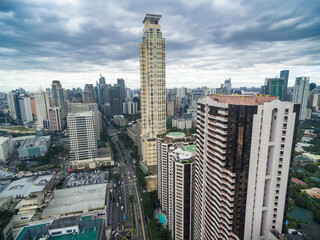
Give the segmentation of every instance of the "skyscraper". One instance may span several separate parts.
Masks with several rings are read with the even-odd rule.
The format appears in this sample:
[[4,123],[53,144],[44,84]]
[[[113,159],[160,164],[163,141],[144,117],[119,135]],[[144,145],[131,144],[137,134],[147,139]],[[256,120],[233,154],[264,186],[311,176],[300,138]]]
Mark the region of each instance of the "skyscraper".
[[285,216],[285,207],[288,200],[289,172],[293,157],[295,137],[300,106],[289,102],[281,102],[275,97],[245,96],[208,96],[198,101],[197,130],[197,151],[195,177],[194,222],[194,239],[219,239],[223,240],[232,239],[243,239],[248,240],[265,239],[270,229],[276,229],[281,233]]
[[43,129],[41,128],[43,128],[47,129],[51,127],[48,124],[49,118],[49,111],[50,105],[49,96],[49,92],[45,92],[40,89],[40,91],[39,92],[34,94],[36,108],[37,116],[37,128]]
[[20,112],[21,116],[21,120],[24,124],[29,122],[32,121],[33,121],[31,106],[30,97],[26,96],[21,96],[20,94],[19,100]]
[[283,94],[283,100],[285,101],[289,101],[288,96],[288,92],[287,94],[288,90],[287,91],[288,84],[289,74],[289,70],[282,70],[280,73],[280,78],[283,78],[284,79]]
[[97,103],[68,103],[67,106],[67,112],[70,113],[86,112],[91,111],[94,113],[95,123],[95,132],[97,140],[100,140],[100,133],[102,129],[102,124],[101,115],[98,109],[98,107]]
[[110,100],[111,116],[117,115],[121,115],[122,114],[121,97],[121,88],[118,84],[114,84],[110,89]]
[[96,103],[95,91],[94,90],[93,84],[86,84],[84,90],[84,102],[87,103]]
[[52,103],[54,107],[61,107],[61,114],[63,120],[66,116],[66,105],[65,101],[64,92],[61,84],[60,81],[56,80],[53,80],[52,83],[51,92],[52,96]]
[[142,147],[143,163],[148,169],[149,174],[157,174],[157,154],[156,139],[157,135],[166,132],[166,44],[165,40],[162,36],[161,28],[159,22],[161,15],[147,14],[146,15],[143,21],[144,26],[142,42],[140,44],[140,67],[141,89],[141,108],[142,130]]
[[123,103],[125,103],[126,99],[126,92],[125,83],[124,79],[117,79],[117,83],[120,88],[120,98],[121,112],[123,112]]
[[87,112],[68,113],[67,118],[67,122],[69,134],[70,148],[70,157],[71,161],[85,160],[90,159],[96,158],[98,156],[97,145],[97,141],[95,131],[95,123],[94,114],[91,110]]
[[285,93],[284,89],[285,89],[284,85],[285,83],[285,79],[283,78],[267,78],[265,79],[266,87],[266,94],[273,96],[278,96],[280,101],[281,100],[283,101],[285,97]]
[[163,138],[157,138],[158,162],[158,195],[161,205],[162,212],[167,213],[168,226],[174,240],[192,240],[193,230],[193,210],[194,176],[196,147],[194,144],[194,139],[188,139],[183,133],[175,132],[173,133],[169,133]]
[[308,77],[297,77],[295,83],[293,95],[293,102],[296,103],[300,104],[300,113],[299,120],[305,120],[306,116],[306,112],[308,99],[309,83],[310,78]]

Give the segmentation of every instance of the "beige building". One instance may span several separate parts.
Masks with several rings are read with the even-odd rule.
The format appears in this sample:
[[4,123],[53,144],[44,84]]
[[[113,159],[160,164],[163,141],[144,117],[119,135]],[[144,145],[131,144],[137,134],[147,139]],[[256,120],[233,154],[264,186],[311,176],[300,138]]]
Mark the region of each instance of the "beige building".
[[147,14],[146,15],[143,21],[144,25],[142,43],[140,43],[140,65],[141,87],[141,101],[142,137],[142,149],[143,163],[148,169],[148,174],[156,174],[157,170],[157,150],[156,139],[157,135],[166,132],[166,50],[166,44],[165,40],[162,36],[161,28],[158,21],[161,19],[161,15]]

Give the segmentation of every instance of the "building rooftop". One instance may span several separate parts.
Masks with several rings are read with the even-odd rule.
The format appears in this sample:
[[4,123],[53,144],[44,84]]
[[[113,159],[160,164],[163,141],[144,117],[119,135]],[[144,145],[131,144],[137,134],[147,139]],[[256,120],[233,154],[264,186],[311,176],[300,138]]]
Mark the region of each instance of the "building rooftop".
[[43,190],[53,177],[53,175],[43,175],[45,176],[41,176],[26,178],[22,178],[18,180],[12,182],[0,193],[0,197],[8,196],[12,196],[15,198],[24,197],[22,198],[29,196],[31,193],[43,191]]
[[249,95],[251,96],[245,95],[210,95],[209,97],[214,100],[221,103],[233,104],[240,105],[262,105],[267,102],[271,102],[275,100],[278,100],[279,98],[278,96],[260,95],[254,95],[256,96]]
[[9,139],[10,139],[10,136],[0,136],[0,146],[2,144]]
[[21,145],[20,145],[19,149],[34,147],[40,146],[42,145],[46,145],[51,138],[51,136],[44,136],[40,137],[37,137],[25,139]]
[[299,185],[305,186],[308,184],[304,182],[299,179],[292,177],[291,180],[292,182]]
[[50,226],[49,227],[50,231],[52,229],[55,229],[67,227],[79,225],[79,223],[81,216],[70,216],[72,217],[61,218],[54,220]]
[[[47,208],[43,212],[42,217],[47,217],[51,216],[83,211],[93,209],[97,209],[105,207],[105,199],[107,187],[107,184],[96,184],[94,185],[85,185],[85,186],[56,190],[53,197],[49,203]],[[90,201],[87,200],[90,199]]]
[[146,14],[146,15],[142,23],[145,23],[147,19],[158,20],[159,21],[161,19],[162,15],[152,14]]
[[112,157],[111,156],[111,151],[109,147],[104,147],[106,148],[102,148],[98,149],[98,158]]
[[183,147],[182,146],[182,150],[187,151],[192,153],[196,152],[196,145],[187,145]]
[[166,136],[172,138],[178,139],[179,138],[184,138],[185,136],[185,134],[181,132],[170,132],[169,134],[168,132]]

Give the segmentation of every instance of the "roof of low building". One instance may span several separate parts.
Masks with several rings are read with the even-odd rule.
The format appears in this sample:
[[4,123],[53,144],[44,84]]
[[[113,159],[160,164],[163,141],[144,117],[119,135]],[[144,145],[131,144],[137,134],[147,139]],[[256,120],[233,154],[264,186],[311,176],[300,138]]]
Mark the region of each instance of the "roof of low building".
[[292,177],[291,180],[292,182],[299,185],[305,186],[308,184],[299,179]]

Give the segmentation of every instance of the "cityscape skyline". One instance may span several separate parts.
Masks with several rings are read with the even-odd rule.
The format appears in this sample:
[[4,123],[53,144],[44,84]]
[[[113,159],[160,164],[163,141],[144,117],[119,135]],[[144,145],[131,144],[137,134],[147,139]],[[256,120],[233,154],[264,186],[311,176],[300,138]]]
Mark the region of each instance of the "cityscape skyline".
[[316,1],[309,2],[307,7],[295,0],[291,4],[269,1],[262,4],[255,2],[246,3],[221,1],[203,1],[196,3],[173,2],[144,4],[140,2],[117,2],[109,1],[105,3],[101,1],[89,6],[84,2],[33,3],[28,1],[5,1],[1,3],[0,34],[1,43],[0,54],[0,90],[9,91],[8,82],[12,83],[11,88],[21,87],[28,89],[31,84],[35,88],[48,86],[54,78],[60,80],[66,89],[76,85],[81,87],[96,81],[101,71],[108,81],[115,82],[117,78],[124,78],[129,88],[139,88],[139,59],[137,45],[140,41],[142,31],[140,26],[142,13],[149,12],[163,15],[162,25],[165,30],[162,35],[167,39],[167,88],[184,86],[193,88],[197,86],[218,87],[222,81],[231,77],[235,87],[246,86],[261,86],[265,78],[276,77],[281,69],[290,69],[289,86],[293,86],[296,77],[309,76],[311,82],[320,83],[320,60],[316,57],[320,51],[319,37],[320,33],[318,28],[320,20]]

